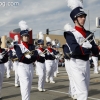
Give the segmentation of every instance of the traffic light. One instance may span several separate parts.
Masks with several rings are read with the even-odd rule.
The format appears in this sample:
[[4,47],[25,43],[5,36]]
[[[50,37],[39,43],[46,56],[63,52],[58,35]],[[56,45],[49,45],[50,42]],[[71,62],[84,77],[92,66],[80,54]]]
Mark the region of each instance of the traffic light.
[[49,35],[49,29],[46,29],[46,34]]

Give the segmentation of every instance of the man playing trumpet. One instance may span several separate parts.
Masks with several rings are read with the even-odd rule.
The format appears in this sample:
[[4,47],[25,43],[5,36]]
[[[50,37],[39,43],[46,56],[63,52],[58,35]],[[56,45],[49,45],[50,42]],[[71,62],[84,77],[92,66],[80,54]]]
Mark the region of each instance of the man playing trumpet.
[[90,75],[89,57],[92,51],[92,54],[97,55],[98,55],[99,52],[97,46],[94,41],[88,42],[93,39],[93,38],[92,34],[91,36],[87,41],[85,40],[83,44],[81,44],[83,40],[91,34],[91,32],[84,29],[84,26],[87,14],[84,11],[82,7],[82,2],[79,0],[67,0],[68,6],[72,8],[72,10],[70,14],[70,16],[73,21],[75,25],[75,29],[71,28],[71,26],[67,24],[66,32],[64,32],[64,34],[66,41],[68,44],[70,48],[72,53],[71,55],[70,62],[71,74],[73,81],[75,85],[76,94],[77,96],[77,100],[87,100],[88,95],[88,91]]

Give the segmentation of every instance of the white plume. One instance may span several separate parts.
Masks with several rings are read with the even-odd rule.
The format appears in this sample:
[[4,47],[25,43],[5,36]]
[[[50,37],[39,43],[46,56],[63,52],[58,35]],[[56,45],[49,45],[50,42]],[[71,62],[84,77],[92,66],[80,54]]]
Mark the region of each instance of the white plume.
[[73,29],[69,23],[67,23],[64,27],[65,32],[66,31],[70,31],[73,30]]
[[14,41],[18,41],[19,39],[18,40],[18,35],[15,35],[14,37]]
[[82,7],[83,9],[83,3],[82,5],[83,0],[67,0],[67,4],[69,8],[70,7],[72,10],[76,8],[77,7]]
[[23,20],[19,22],[19,26],[21,30],[25,30],[28,29],[28,26],[25,21],[23,21]]
[[50,36],[49,38],[47,35],[46,40],[47,42],[51,42]]
[[52,44],[52,45],[56,45],[55,41],[53,39]]
[[40,39],[44,40],[44,36],[42,32],[39,32],[39,39]]

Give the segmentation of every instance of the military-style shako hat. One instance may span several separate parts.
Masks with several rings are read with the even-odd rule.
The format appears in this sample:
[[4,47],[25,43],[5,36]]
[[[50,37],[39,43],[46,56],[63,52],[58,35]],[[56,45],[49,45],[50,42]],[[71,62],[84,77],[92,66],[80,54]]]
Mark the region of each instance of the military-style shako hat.
[[37,42],[39,46],[40,45],[44,45],[44,34],[43,36],[42,32],[39,32],[38,38],[39,38]]
[[50,37],[47,36],[46,39],[47,43],[45,44],[48,46],[52,45]]
[[19,22],[19,26],[21,30],[20,33],[21,36],[29,35],[28,26],[25,21],[24,22],[23,20]]
[[88,16],[87,15],[84,11],[83,8],[83,3],[82,5],[83,0],[67,0],[68,8],[69,6],[72,10],[70,14],[70,16],[73,21],[78,17],[82,15]]

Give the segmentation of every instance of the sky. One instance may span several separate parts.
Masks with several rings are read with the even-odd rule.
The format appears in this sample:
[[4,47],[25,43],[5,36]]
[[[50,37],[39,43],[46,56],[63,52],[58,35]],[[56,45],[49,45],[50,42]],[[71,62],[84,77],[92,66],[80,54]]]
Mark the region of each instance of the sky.
[[[70,14],[71,10],[67,5],[67,4],[66,0],[0,0],[0,36],[5,35],[9,36],[9,32],[14,29],[19,28],[18,23],[22,20],[26,21],[27,25],[32,29],[33,34],[33,38],[36,38],[38,33],[41,31],[44,35],[46,33],[46,29],[49,29],[51,32],[48,34],[54,34],[63,35],[63,31],[62,30],[64,29],[64,25],[67,23],[70,23],[74,28],[74,24],[70,17]],[[100,28],[96,28],[96,17],[100,17],[100,0],[83,0],[83,6],[84,10],[88,15],[86,20],[85,27],[86,29],[90,29],[93,32],[95,29],[95,36],[96,38],[100,38]],[[55,31],[51,31],[53,30],[57,30]]]

